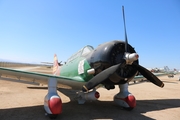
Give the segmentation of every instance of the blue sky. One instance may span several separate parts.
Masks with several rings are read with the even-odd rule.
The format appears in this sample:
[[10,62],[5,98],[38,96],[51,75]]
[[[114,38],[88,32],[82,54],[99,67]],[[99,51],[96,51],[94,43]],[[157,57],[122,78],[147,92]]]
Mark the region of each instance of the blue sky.
[[43,61],[52,62],[54,53],[58,54],[59,61],[65,61],[74,53],[86,45],[91,45],[95,48],[102,43],[113,40],[124,40],[124,31],[122,15],[122,4],[125,8],[126,23],[128,39],[129,43],[134,47],[139,56],[140,65],[148,68],[161,67],[167,65],[171,68],[176,68],[180,69],[180,0],[50,0],[18,0],[14,1],[8,0],[0,0],[0,58],[3,59],[24,62],[39,62]]

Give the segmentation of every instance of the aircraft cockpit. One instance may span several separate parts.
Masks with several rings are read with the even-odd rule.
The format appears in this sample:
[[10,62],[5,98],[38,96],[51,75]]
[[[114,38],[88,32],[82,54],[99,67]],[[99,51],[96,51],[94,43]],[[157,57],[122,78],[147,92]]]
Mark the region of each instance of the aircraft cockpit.
[[89,45],[88,45],[84,47],[70,57],[67,61],[67,63],[70,62],[75,59],[81,56],[85,56],[86,55],[95,49],[91,46]]
[[91,46],[89,45],[87,46],[86,46],[82,49],[81,56],[85,56],[86,55],[95,49]]

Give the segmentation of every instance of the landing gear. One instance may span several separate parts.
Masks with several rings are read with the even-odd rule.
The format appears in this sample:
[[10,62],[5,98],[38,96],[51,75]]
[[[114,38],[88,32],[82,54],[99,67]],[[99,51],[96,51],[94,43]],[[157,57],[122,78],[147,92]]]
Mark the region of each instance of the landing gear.
[[134,96],[130,93],[129,94],[128,87],[128,83],[121,85],[119,85],[120,91],[119,93],[114,96],[114,102],[118,105],[122,107],[127,110],[132,110],[136,105],[136,100]]
[[57,88],[56,90],[57,84],[57,80],[54,78],[49,78],[48,83],[48,94],[45,96],[44,101],[44,108],[46,112],[46,116],[47,115],[52,119],[56,118],[58,115],[59,114],[62,112],[62,102],[60,97],[57,93]]

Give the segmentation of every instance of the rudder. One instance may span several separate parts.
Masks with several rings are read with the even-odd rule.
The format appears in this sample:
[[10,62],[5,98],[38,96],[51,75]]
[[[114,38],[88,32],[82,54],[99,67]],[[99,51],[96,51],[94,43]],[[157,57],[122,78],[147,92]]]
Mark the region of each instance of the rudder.
[[55,54],[54,55],[53,69],[53,75],[60,75],[60,67],[58,61],[57,55]]

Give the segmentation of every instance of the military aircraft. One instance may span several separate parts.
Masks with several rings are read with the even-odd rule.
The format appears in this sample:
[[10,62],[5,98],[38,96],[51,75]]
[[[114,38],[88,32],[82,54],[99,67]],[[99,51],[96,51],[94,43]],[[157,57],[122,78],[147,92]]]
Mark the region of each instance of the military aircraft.
[[174,77],[174,74],[175,76],[178,72],[175,68],[174,70],[170,70],[168,66],[164,66],[164,73],[165,71],[168,75],[168,77]]
[[4,74],[16,76],[20,79],[22,77],[30,78],[31,81],[36,82],[42,82],[40,83],[48,82],[48,92],[44,100],[44,108],[47,113],[50,117],[55,117],[62,112],[62,102],[60,97],[57,93],[57,83],[69,86],[73,89],[78,89],[79,91],[77,94],[77,100],[79,104],[84,104],[86,100],[96,100],[101,96],[96,90],[98,89],[99,85],[103,85],[106,89],[110,90],[115,88],[115,85],[119,85],[120,92],[114,96],[114,102],[118,105],[130,110],[136,106],[136,100],[134,96],[128,91],[128,84],[132,79],[136,78],[137,73],[140,72],[143,76],[156,85],[160,87],[164,86],[163,82],[161,81],[153,74],[148,70],[140,65],[138,60],[139,56],[134,49],[128,42],[127,38],[125,22],[124,7],[122,7],[123,13],[124,26],[125,34],[125,41],[116,40],[104,43],[100,45],[95,49],[91,46],[87,45],[73,55],[67,60],[66,64],[59,66],[58,61],[57,55],[54,55],[53,71],[53,75],[31,72],[23,71],[0,67],[0,76]]
[[165,74],[169,77],[175,77],[173,76],[179,73],[175,68],[172,70],[170,70],[168,66],[163,66],[165,67],[160,69],[158,68],[150,69],[150,71],[154,73],[156,76],[158,73]]

